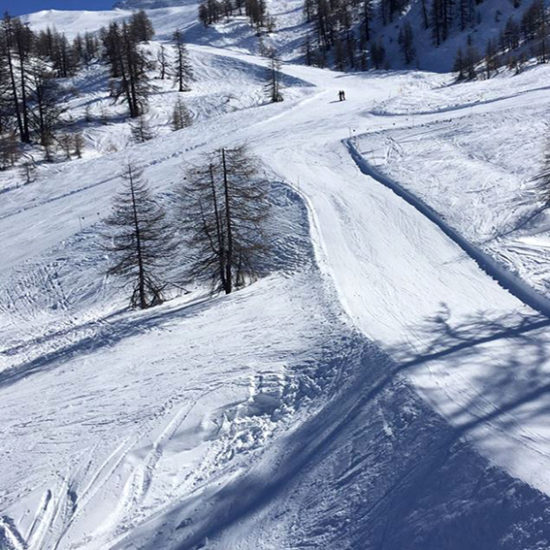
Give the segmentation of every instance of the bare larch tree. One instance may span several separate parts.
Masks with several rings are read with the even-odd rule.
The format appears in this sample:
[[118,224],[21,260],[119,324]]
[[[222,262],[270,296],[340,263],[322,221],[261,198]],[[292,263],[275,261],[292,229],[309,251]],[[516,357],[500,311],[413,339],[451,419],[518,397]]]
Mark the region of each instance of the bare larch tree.
[[162,303],[165,286],[161,281],[162,271],[174,254],[174,244],[171,238],[171,232],[164,210],[153,197],[142,177],[142,172],[129,162],[124,176],[124,189],[115,197],[112,214],[106,219],[108,243],[105,247],[109,254],[111,264],[107,273],[124,279],[132,286],[131,306],[143,309]]
[[189,126],[192,124],[192,118],[181,97],[178,97],[173,109],[171,122],[172,124],[172,129],[176,131],[180,130]]
[[534,181],[538,199],[543,203],[544,208],[550,207],[550,138],[547,138],[544,152],[543,165],[540,170]]
[[265,89],[269,101],[274,103],[283,101],[283,97],[281,91],[281,62],[277,55],[276,51],[273,49],[269,49],[267,55],[269,62],[267,73],[267,83]]
[[157,54],[157,61],[159,69],[159,79],[163,80],[165,79],[169,64],[164,45],[161,44],[160,49]]
[[176,30],[173,35],[173,41],[176,52],[176,56],[174,68],[174,79],[178,86],[178,92],[190,91],[189,83],[193,78],[193,72],[184,40],[183,34],[180,30]]
[[259,176],[257,162],[242,146],[234,149],[222,149],[205,156],[203,164],[189,171],[181,193],[185,203],[184,227],[188,246],[193,256],[189,263],[189,277],[195,280],[210,279],[215,290],[223,290],[227,295],[257,275],[259,266],[269,248],[265,226],[269,213],[266,184]]

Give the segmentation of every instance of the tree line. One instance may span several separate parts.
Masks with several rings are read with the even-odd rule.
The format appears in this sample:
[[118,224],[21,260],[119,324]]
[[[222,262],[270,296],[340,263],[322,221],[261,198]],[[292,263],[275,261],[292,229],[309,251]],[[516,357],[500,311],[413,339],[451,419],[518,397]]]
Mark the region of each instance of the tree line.
[[[303,11],[310,30],[305,38],[303,47],[306,64],[322,66],[332,65],[339,70],[361,70],[389,68],[390,61],[386,53],[387,44],[383,38],[384,27],[391,24],[398,26],[397,40],[402,58],[402,63],[406,65],[421,64],[416,44],[418,35],[427,33],[430,37],[434,48],[441,46],[453,35],[459,32],[468,33],[466,42],[457,53],[455,67],[460,79],[472,78],[480,74],[490,76],[500,67],[505,65],[519,70],[529,57],[536,57],[539,62],[548,62],[548,16],[543,0],[510,0],[518,15],[513,15],[506,21],[501,21],[501,13],[497,8],[494,22],[502,28],[498,39],[486,39],[484,51],[478,52],[474,46],[471,32],[482,22],[480,7],[484,0],[378,0],[304,0]],[[413,9],[419,17],[414,19],[409,16]]]
[[[175,59],[171,63],[163,44],[156,60],[151,60],[140,46],[143,42],[151,40],[154,35],[154,30],[144,11],[138,13],[131,21],[120,24],[116,22],[111,23],[108,28],[101,29],[100,34],[104,48],[104,58],[110,67],[111,79],[111,94],[115,100],[122,100],[127,104],[130,118],[137,118],[146,111],[148,97],[154,89],[151,82],[151,72],[156,66],[160,67],[159,78],[163,80],[168,77],[172,77],[180,92],[189,91],[191,82],[193,78],[193,72],[182,32],[178,29],[173,33],[172,44],[175,55]],[[136,29],[136,21],[140,23]]]
[[60,105],[64,92],[57,83],[56,76],[71,72],[73,64],[72,57],[68,53],[67,42],[55,33],[42,33],[38,35],[33,32],[17,18],[12,18],[7,14],[3,17],[0,27],[0,143],[2,147],[2,166],[15,161],[17,151],[16,142],[28,144],[34,141],[48,149],[53,139],[53,133],[62,113]]
[[258,30],[265,28],[269,31],[273,30],[275,26],[275,22],[272,16],[268,12],[265,0],[205,0],[199,6],[199,19],[203,24],[206,27],[218,22],[224,18],[228,18],[237,15],[241,16],[245,15],[249,18],[250,24]]
[[[151,75],[156,67],[160,68],[158,79],[172,78],[180,93],[189,90],[193,74],[182,32],[175,31],[171,43],[172,55],[168,55],[164,44],[157,59],[151,59],[143,45],[154,37],[154,27],[144,11],[138,11],[122,23],[114,22],[93,34],[77,35],[71,43],[65,35],[49,28],[36,33],[18,18],[5,14],[0,24],[0,170],[15,166],[25,146],[32,144],[40,146],[47,161],[53,161],[55,151],[62,151],[65,158],[82,155],[83,136],[75,127],[75,123],[66,113],[66,103],[73,92],[65,79],[75,76],[79,70],[92,64],[108,65],[110,74],[109,89],[111,100],[126,104],[130,119],[136,119],[146,113],[148,96],[155,90]],[[190,123],[190,116],[181,100],[175,105],[172,120],[174,129],[180,129]],[[83,124],[93,121],[88,107]],[[133,135],[141,134],[137,128]]]
[[244,146],[233,148],[223,148],[205,155],[197,165],[187,170],[179,190],[174,213],[170,216],[151,192],[141,170],[130,162],[124,172],[122,189],[115,198],[111,215],[106,220],[105,247],[110,259],[108,274],[119,277],[129,289],[131,307],[144,309],[162,303],[171,282],[166,279],[167,268],[172,264],[181,243],[174,236],[182,228],[186,255],[185,284],[209,282],[213,290],[228,294],[243,286],[258,275],[269,249],[269,243],[266,228],[269,212],[266,183],[260,176],[258,162],[249,154]]
[[545,8],[543,0],[533,0],[520,19],[510,17],[496,39],[488,39],[484,53],[479,53],[470,42],[465,49],[460,48],[455,59],[454,70],[457,74],[457,80],[472,80],[482,75],[487,79],[497,74],[498,69],[505,66],[518,74],[529,59],[535,59],[539,63],[546,63],[550,60],[549,39],[550,24],[548,12]]

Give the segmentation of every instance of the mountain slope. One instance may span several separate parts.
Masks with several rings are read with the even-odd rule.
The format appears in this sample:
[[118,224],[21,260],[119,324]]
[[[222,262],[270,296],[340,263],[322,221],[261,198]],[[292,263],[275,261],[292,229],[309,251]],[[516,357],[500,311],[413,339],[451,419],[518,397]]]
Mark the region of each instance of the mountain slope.
[[[125,122],[107,128],[120,150],[39,169],[36,183],[7,189],[0,204],[0,228],[5,246],[0,272],[1,319],[0,404],[4,430],[0,461],[0,546],[11,549],[38,548],[316,548],[521,549],[550,547],[550,442],[548,411],[550,340],[548,321],[513,296],[435,224],[381,182],[383,175],[417,194],[468,239],[479,245],[493,223],[497,232],[509,226],[518,190],[538,169],[521,142],[542,146],[541,118],[549,106],[544,87],[549,71],[546,67],[453,87],[449,76],[410,71],[350,75],[287,63],[283,66],[285,102],[266,105],[263,94],[266,60],[242,49],[256,51],[257,39],[242,19],[202,32],[189,5],[150,11],[162,42],[178,25],[186,26],[197,80],[186,97],[195,124],[179,132],[161,131],[172,92],[168,86],[151,100],[151,117],[159,123],[159,137],[138,146],[124,140]],[[128,158],[136,159],[165,206],[172,205],[184,170],[211,149],[247,143],[270,181],[275,249],[268,265],[271,275],[228,297],[211,297],[201,288],[142,314],[126,310],[127,295],[104,274],[105,258],[97,237]],[[30,23],[75,32],[128,12],[44,12],[29,16]],[[536,196],[516,213],[521,219],[541,209]],[[497,120],[502,124],[496,142],[479,137]],[[540,265],[549,265],[546,246],[532,249]],[[370,173],[350,155],[353,147],[378,174]],[[496,257],[506,249],[494,242],[484,250]],[[502,165],[516,175],[501,187]],[[482,184],[489,199],[472,203]],[[86,103],[97,92],[91,88],[76,100]],[[340,89],[346,89],[347,102],[336,101]],[[460,174],[469,173],[473,183],[464,184]]]

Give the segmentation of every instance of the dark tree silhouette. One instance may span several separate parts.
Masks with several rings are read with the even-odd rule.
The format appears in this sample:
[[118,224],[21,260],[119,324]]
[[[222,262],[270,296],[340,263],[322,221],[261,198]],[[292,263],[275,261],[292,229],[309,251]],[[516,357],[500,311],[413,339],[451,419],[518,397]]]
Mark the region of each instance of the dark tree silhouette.
[[179,29],[173,33],[173,41],[176,52],[176,60],[174,70],[174,79],[178,86],[178,92],[190,91],[189,83],[193,77],[193,73],[186,46],[184,41],[183,34]]
[[267,76],[267,83],[265,87],[266,94],[270,102],[280,102],[284,100],[281,92],[281,75],[280,71],[281,67],[281,63],[274,49],[270,49],[267,54],[269,61]]
[[233,149],[221,149],[205,157],[202,165],[190,170],[182,190],[184,202],[184,224],[188,244],[193,256],[189,265],[189,278],[194,279],[210,279],[215,290],[221,290],[228,294],[258,274],[258,266],[269,248],[265,227],[269,211],[265,182],[260,180],[256,160],[249,156],[244,146]]
[[172,232],[166,220],[165,212],[153,197],[142,177],[142,172],[130,163],[124,175],[124,189],[115,197],[112,214],[107,218],[106,223],[109,230],[106,234],[109,243],[104,247],[109,253],[111,264],[107,273],[125,279],[131,286],[132,291],[130,300],[131,306],[143,309],[162,303],[165,285],[161,281],[161,276],[165,267],[173,255],[175,246],[171,236]]
[[132,26],[124,22],[121,27],[116,23],[112,23],[104,36],[104,44],[106,55],[111,67],[112,87],[112,94],[116,101],[121,97],[128,106],[130,117],[135,118],[139,116],[144,112],[148,97],[152,90],[147,71],[152,67],[139,47]]
[[543,202],[545,208],[550,207],[550,139],[547,138],[544,155],[543,165],[535,181],[539,199]]

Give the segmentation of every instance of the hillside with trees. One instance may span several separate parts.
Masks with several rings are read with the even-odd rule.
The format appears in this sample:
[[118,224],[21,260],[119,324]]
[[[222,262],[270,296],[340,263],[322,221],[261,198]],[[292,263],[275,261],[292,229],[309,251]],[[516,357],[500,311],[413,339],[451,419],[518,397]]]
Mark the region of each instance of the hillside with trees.
[[544,63],[548,60],[549,23],[548,4],[542,0],[305,0],[303,13],[308,25],[308,31],[304,41],[304,55],[307,63],[319,66],[329,65],[340,70],[357,70],[415,68],[440,71],[456,70],[462,78],[472,78],[476,64],[484,63],[486,77],[503,65],[518,70],[530,57]]
[[125,10],[49,10],[45,0],[42,11],[3,20],[0,27],[0,391],[0,550],[279,550],[550,550],[550,172],[547,13],[541,2],[493,0],[287,0],[124,0]]
[[[28,174],[35,169],[37,162],[51,162],[81,158],[86,144],[83,135],[98,124],[104,125],[132,120],[131,126],[132,134],[137,142],[145,141],[148,134],[152,137],[147,116],[149,98],[160,90],[154,81],[160,80],[166,89],[171,86],[181,92],[191,90],[192,70],[187,53],[183,32],[175,31],[173,41],[157,51],[149,44],[155,34],[152,22],[142,9],[119,21],[114,21],[94,32],[78,33],[71,38],[51,27],[36,31],[20,18],[5,14],[0,24],[0,171],[22,165]],[[91,75],[101,84],[94,97],[76,115],[70,103],[86,93]],[[172,117],[178,119],[174,127],[179,129],[189,125],[192,120],[179,96],[174,103]],[[105,98],[98,107],[97,92],[101,92]]]

